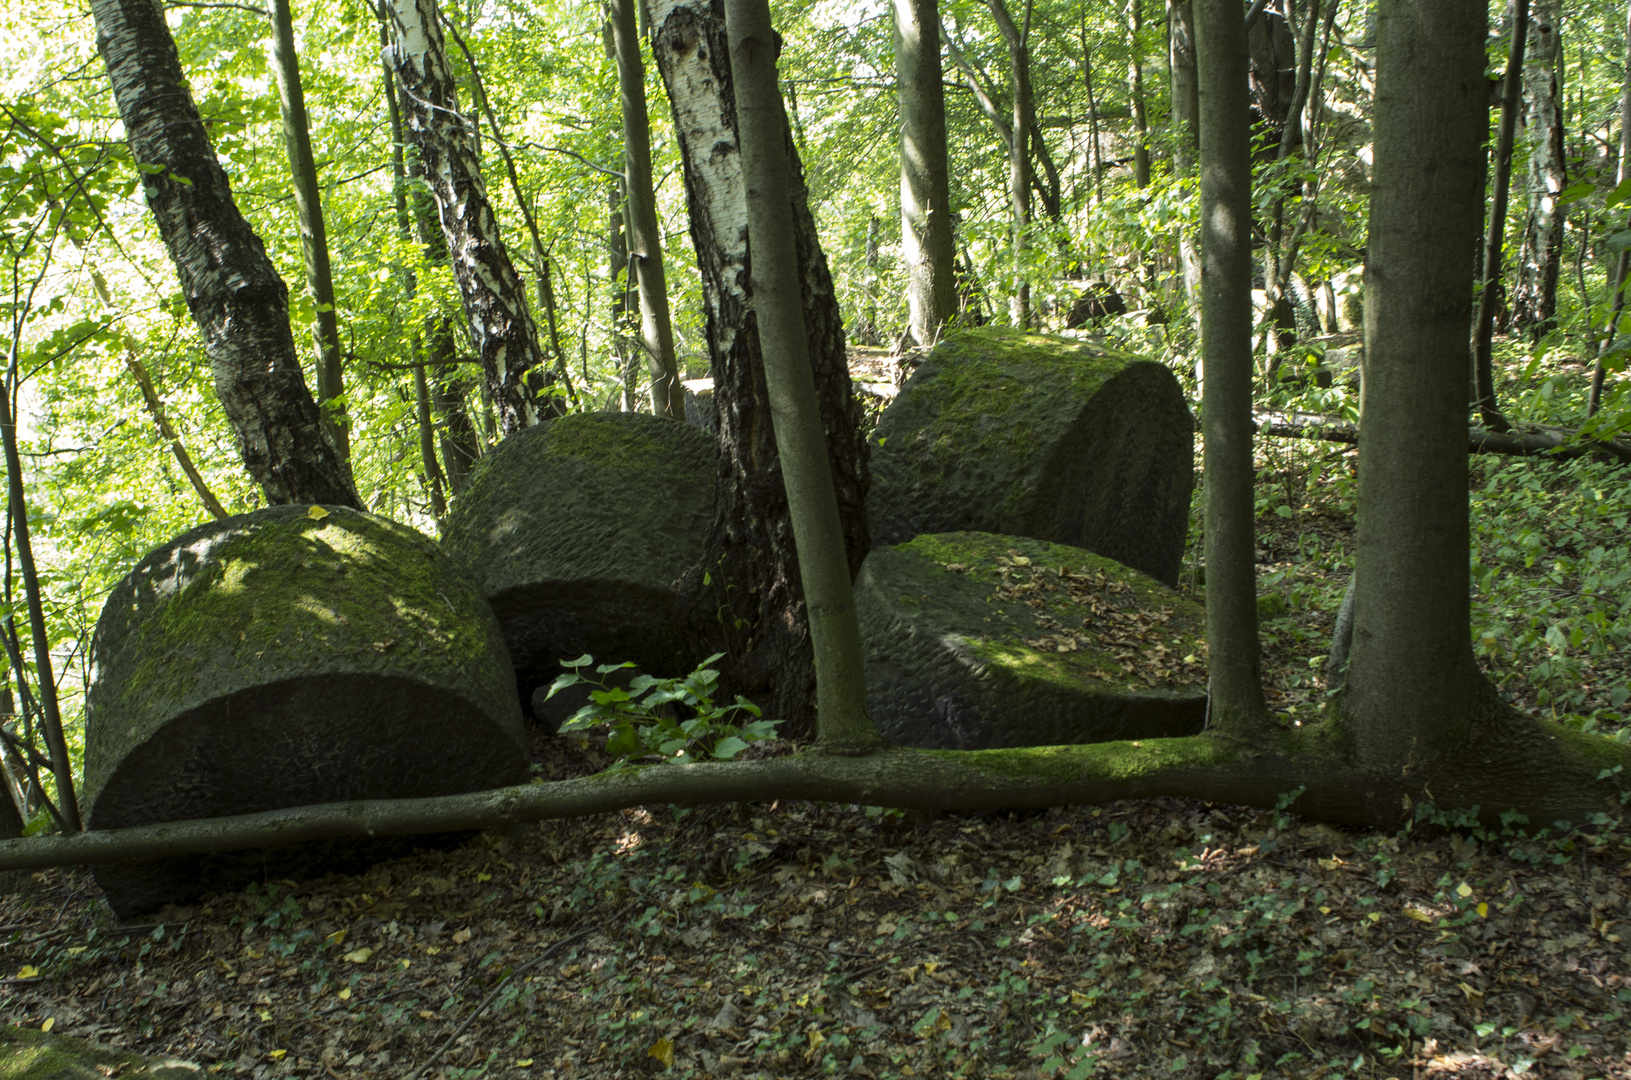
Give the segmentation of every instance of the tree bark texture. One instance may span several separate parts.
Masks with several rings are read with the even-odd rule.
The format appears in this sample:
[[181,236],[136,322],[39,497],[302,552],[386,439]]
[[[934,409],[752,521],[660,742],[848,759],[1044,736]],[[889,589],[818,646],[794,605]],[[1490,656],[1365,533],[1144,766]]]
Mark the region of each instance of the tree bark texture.
[[902,244],[907,273],[907,297],[911,335],[918,345],[931,346],[938,341],[945,323],[955,314],[957,303],[954,276],[955,256],[951,223],[948,156],[937,0],[894,0],[894,47],[901,128],[900,137]]
[[1482,709],[1484,684],[1470,649],[1466,434],[1467,342],[1474,262],[1482,216],[1488,99],[1484,45],[1487,16],[1483,0],[1382,0],[1379,10],[1374,175],[1365,281],[1367,357],[1362,402],[1354,639],[1344,707],[1353,722],[1361,764],[1407,771],[1448,751]]
[[636,27],[635,0],[610,0],[611,22],[619,76],[624,136],[624,189],[629,227],[627,238],[627,264],[638,290],[643,344],[651,379],[651,405],[655,414],[684,420],[684,390],[677,367],[667,294],[665,270],[651,174],[649,117],[645,89],[645,71]]
[[1201,197],[1202,315],[1206,597],[1210,724],[1228,727],[1251,725],[1264,717],[1257,618],[1252,396],[1253,375],[1251,278],[1252,214],[1246,32],[1237,0],[1196,0],[1195,23],[1199,80]]
[[852,585],[806,340],[782,108],[775,62],[781,40],[773,29],[767,0],[726,0],[731,67],[736,94],[742,176],[749,222],[750,284],[761,342],[766,386],[797,551],[817,683],[817,747],[860,754],[882,742],[867,713],[863,650]]
[[[704,284],[719,450],[719,481],[715,520],[703,563],[680,581],[680,608],[703,655],[723,647],[728,654],[721,671],[727,692],[753,697],[783,721],[782,734],[797,737],[812,731],[815,685],[812,655],[786,495],[774,436],[748,265],[747,216],[723,5],[719,0],[660,0],[650,10],[655,56],[671,100],[685,169],[691,228]],[[852,578],[871,545],[865,517],[867,448],[850,382],[841,317],[810,212],[800,164],[784,120],[805,330]]]
[[1535,342],[1557,326],[1556,310],[1566,212],[1557,200],[1567,184],[1563,106],[1558,90],[1558,73],[1562,52],[1560,0],[1535,0],[1530,17],[1530,29],[1523,84],[1528,96],[1527,138],[1529,143],[1529,211],[1512,304],[1514,326],[1526,329]]
[[344,394],[342,356],[326,229],[294,37],[290,0],[269,0],[273,70],[279,98],[284,140],[290,165],[306,278],[314,304],[315,318],[312,330],[316,355],[317,397],[324,421],[341,456],[349,460],[349,430],[342,400]]
[[203,336],[216,389],[247,470],[272,504],[301,502],[358,506],[351,470],[324,425],[303,376],[289,323],[287,287],[269,260],[261,242],[234,204],[228,180],[216,157],[183,76],[162,7],[150,0],[98,0],[92,5],[100,51],[106,63],[133,158],[142,172],[147,202],[178,271],[184,297]]
[[448,65],[436,0],[395,0],[391,6],[393,43],[389,53],[403,92],[406,128],[417,149],[424,177],[436,201],[454,276],[503,435],[536,423],[540,415],[525,376],[545,362],[520,278],[503,244],[483,180],[475,121],[458,110],[457,88]]

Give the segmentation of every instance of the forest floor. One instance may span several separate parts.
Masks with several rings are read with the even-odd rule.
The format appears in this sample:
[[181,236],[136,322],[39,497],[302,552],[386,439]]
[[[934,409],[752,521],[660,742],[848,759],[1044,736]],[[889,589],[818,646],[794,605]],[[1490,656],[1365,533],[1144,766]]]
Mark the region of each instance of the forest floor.
[[[1395,834],[1343,831],[1280,813],[1167,799],[1033,813],[921,816],[863,807],[792,802],[685,810],[655,807],[531,827],[313,882],[275,881],[121,926],[84,870],[36,872],[0,903],[0,1012],[9,1022],[190,1059],[221,1075],[395,1080],[628,1077],[1230,1077],[1631,1078],[1631,834],[1605,823],[1534,839],[1423,825]],[[1491,676],[1518,704],[1588,730],[1621,728],[1627,675],[1625,483],[1590,467],[1483,459],[1474,463],[1475,644]],[[1312,443],[1268,447],[1261,462],[1259,564],[1266,692],[1287,724],[1315,721],[1324,702],[1323,656],[1352,555],[1351,450]],[[533,750],[546,779],[582,774],[606,764],[594,748],[538,734]]]

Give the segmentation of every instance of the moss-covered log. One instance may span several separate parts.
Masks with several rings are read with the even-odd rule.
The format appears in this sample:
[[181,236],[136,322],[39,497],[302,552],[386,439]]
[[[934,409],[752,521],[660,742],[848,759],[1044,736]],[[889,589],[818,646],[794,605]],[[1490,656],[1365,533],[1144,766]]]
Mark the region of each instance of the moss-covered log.
[[1211,733],[1191,737],[983,751],[926,751],[892,748],[859,757],[808,751],[785,759],[652,766],[639,771],[426,799],[339,803],[205,821],[179,822],[107,832],[19,839],[0,843],[0,871],[248,847],[342,836],[408,835],[581,816],[645,805],[685,805],[794,798],[924,809],[993,809],[1099,803],[1128,798],[1175,796],[1273,808],[1284,794],[1303,788],[1291,809],[1317,819],[1354,825],[1396,827],[1422,802],[1475,810],[1479,820],[1499,826],[1503,811],[1516,810],[1538,825],[1564,820],[1584,824],[1596,813],[1615,811],[1631,787],[1631,747],[1506,712],[1477,743],[1402,775],[1370,772],[1352,765],[1350,742],[1336,722],[1285,732],[1258,746]]
[[701,561],[714,502],[715,452],[709,435],[692,426],[640,413],[573,414],[512,435],[480,462],[452,509],[442,547],[475,578],[497,613],[524,699],[562,673],[559,661],[590,653],[603,662],[632,661],[651,675],[683,675],[702,657],[689,656],[674,609],[676,581],[685,569]]
[[[99,830],[348,799],[435,796],[518,782],[526,773],[527,752],[512,674],[495,619],[479,591],[427,538],[397,523],[339,507],[277,507],[197,527],[147,556],[110,594],[93,638],[87,707],[84,793],[90,829]],[[98,866],[97,880],[121,915],[262,877],[317,873],[406,850],[353,844],[248,856]]]
[[208,1074],[202,1066],[167,1055],[149,1058],[136,1053],[107,1046],[87,1040],[24,1027],[0,1027],[0,1080],[95,1080],[116,1076],[124,1080],[196,1080]]
[[1187,533],[1193,473],[1194,423],[1175,376],[1161,364],[1075,340],[988,328],[949,334],[906,384],[881,418],[873,437],[872,486],[867,506],[874,546],[900,544],[920,534],[968,530],[1021,535],[1081,547],[1135,568],[1170,586],[1176,585]]
[[1097,742],[1118,739],[1199,734],[1205,723],[1207,700],[1203,610],[1148,576],[1080,548],[1012,536],[968,532],[921,536],[906,544],[872,551],[855,585],[856,603],[865,644],[868,712],[881,734],[892,742],[921,748],[970,749]]

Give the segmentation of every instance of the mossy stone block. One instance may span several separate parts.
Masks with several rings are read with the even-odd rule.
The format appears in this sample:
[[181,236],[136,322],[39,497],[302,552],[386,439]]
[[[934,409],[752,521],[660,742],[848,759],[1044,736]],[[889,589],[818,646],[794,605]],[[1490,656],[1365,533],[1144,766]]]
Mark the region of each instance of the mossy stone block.
[[[496,620],[478,588],[427,538],[403,525],[342,507],[282,506],[202,525],[148,554],[111,593],[94,633],[87,705],[84,791],[88,828],[107,829],[353,799],[433,797],[523,782],[528,755],[514,678]],[[121,916],[269,877],[294,877],[345,869],[411,850],[411,839],[332,842],[96,867],[96,878]]]
[[117,1049],[87,1040],[22,1027],[4,1026],[0,1028],[0,1080],[101,1080],[115,1076],[125,1080],[201,1080],[210,1074],[199,1065],[169,1056],[148,1058],[131,1051]]
[[1085,550],[1014,536],[965,532],[921,536],[903,545],[871,551],[856,582],[856,602],[865,649],[869,712],[880,733],[897,744],[928,749],[979,749],[1068,744],[1196,734],[1204,727],[1206,701],[1204,611],[1152,578]]
[[873,436],[868,514],[875,546],[897,545],[922,534],[966,530],[1006,533],[1083,547],[1176,586],[1186,542],[1194,466],[1194,423],[1177,380],[1164,365],[1080,341],[1003,329],[984,328],[950,334],[926,359],[883,414]]
[[451,510],[442,545],[475,579],[498,615],[524,699],[562,673],[559,661],[589,653],[602,662],[632,661],[647,673],[664,676],[688,673],[692,664],[673,608],[680,573],[701,560],[713,513],[716,457],[712,436],[690,425],[642,413],[571,414],[512,434],[481,461]]

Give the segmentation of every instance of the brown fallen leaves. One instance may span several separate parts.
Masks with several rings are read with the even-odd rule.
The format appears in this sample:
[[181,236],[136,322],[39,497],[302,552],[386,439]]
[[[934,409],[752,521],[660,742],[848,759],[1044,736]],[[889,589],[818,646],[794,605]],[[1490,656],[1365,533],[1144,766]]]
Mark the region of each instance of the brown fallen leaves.
[[30,892],[4,899],[5,975],[36,967],[37,977],[3,987],[8,1020],[191,1058],[221,1076],[403,1078],[447,1044],[425,1077],[1042,1077],[1084,1075],[1185,1077],[1630,1077],[1631,844],[1605,829],[1560,842],[1502,846],[1449,835],[1362,836],[1249,810],[1165,800],[1025,815],[945,816],[932,820],[803,802],[678,813],[666,807],[535,826],[518,838],[482,837],[453,853],[417,855],[358,876],[265,887],[162,913],[163,924],[118,928],[84,873],[37,873]]

